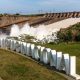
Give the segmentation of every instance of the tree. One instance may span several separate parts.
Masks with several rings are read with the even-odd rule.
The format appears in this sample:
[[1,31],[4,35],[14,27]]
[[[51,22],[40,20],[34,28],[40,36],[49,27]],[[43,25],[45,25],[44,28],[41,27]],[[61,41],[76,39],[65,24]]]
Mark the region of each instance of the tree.
[[18,13],[14,14],[17,15],[21,15]]
[[78,32],[75,38],[76,41],[80,41],[80,32]]

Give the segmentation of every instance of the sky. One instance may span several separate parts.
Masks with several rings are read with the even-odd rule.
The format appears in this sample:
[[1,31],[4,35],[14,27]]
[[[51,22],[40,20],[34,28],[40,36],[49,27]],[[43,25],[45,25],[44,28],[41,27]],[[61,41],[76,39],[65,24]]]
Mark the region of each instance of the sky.
[[0,0],[0,13],[13,13],[13,14],[17,13],[26,14],[39,13],[54,12],[61,12],[76,11],[80,11],[80,0]]

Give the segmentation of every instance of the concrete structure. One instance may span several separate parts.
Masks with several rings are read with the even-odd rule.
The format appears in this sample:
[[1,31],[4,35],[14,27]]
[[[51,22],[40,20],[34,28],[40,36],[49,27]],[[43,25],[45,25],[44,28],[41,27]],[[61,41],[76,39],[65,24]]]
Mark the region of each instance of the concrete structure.
[[35,46],[34,51],[35,55],[34,53],[34,58],[37,60],[41,59],[40,58],[40,52],[41,46]]
[[50,55],[51,49],[47,48],[46,48],[42,50],[44,51],[42,53],[43,61],[45,64],[49,64],[50,60]]
[[57,52],[57,57],[56,55],[57,59],[55,60],[57,60],[56,69],[60,70],[60,66],[62,57],[62,52]]
[[21,49],[21,44],[20,46],[21,42],[19,41],[17,41],[16,44],[16,52],[18,52],[19,53]]
[[56,58],[57,54],[56,50],[51,50],[50,57],[50,66],[52,66],[56,67],[57,63],[57,56]]
[[23,42],[21,42],[21,53],[25,55],[26,55],[27,51],[26,49],[27,47],[27,43]]
[[55,18],[60,18],[64,17],[65,18],[76,17],[80,17],[80,12],[64,12],[62,13],[48,13],[44,16],[46,17]]
[[61,20],[73,17],[73,18],[78,17],[76,18],[80,17],[80,12],[64,12],[62,13],[48,13],[37,16],[38,15],[32,16],[28,16],[14,15],[1,15],[0,18],[0,30],[5,33],[6,32],[8,34],[10,30],[11,25],[16,24],[18,24],[21,28],[25,23],[29,23],[32,27],[33,26],[41,24],[45,24],[45,25],[53,23]]
[[42,47],[40,46],[36,46],[33,44],[28,43],[15,40],[5,39],[0,39],[0,47],[4,49],[9,49],[13,51],[19,52],[19,53],[24,55],[27,56],[31,56],[31,57],[44,63],[45,64],[47,64],[51,66],[51,67],[55,67],[57,70],[61,71],[65,71],[66,75],[67,75],[71,76],[77,80],[80,80],[80,75],[76,74],[76,57],[74,56],[69,56],[69,54],[62,54],[62,52],[56,52],[56,50],[52,50],[49,48]]

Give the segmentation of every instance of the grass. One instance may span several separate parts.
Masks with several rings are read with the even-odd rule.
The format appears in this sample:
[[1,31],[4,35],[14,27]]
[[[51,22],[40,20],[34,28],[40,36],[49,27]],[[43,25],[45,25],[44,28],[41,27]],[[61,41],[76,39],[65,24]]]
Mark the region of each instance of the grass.
[[77,63],[76,70],[77,68],[77,72],[80,76],[80,42],[69,42],[68,44],[63,42],[58,44],[50,43],[43,44],[39,43],[34,43],[33,41],[33,44],[37,45],[41,45],[47,47],[45,48],[50,48],[57,51],[58,52],[59,51],[63,52],[63,54],[67,53],[71,55],[72,56],[76,56],[77,57],[76,62],[77,62],[76,65]]
[[67,53],[68,53],[72,56],[76,56],[77,58],[77,62],[76,60],[77,64],[76,62],[77,66],[77,72],[80,76],[80,42],[69,42],[67,45],[67,43],[53,44],[43,44],[43,46],[48,47],[54,50],[58,51],[62,51],[64,53],[62,54]]
[[58,44],[50,43],[43,44],[39,43],[32,42],[32,44],[44,46],[47,48],[50,48],[57,51],[58,52],[59,51],[63,52],[63,54],[67,53],[71,55],[72,56],[76,56],[77,57],[76,61],[76,65],[78,66],[76,66],[77,72],[76,70],[77,74],[79,74],[80,76],[80,42],[67,42],[69,43],[63,42]]
[[11,52],[4,50],[0,49],[0,78],[1,76],[3,80],[67,80],[65,78],[58,74],[54,71],[50,70],[45,67],[40,65],[37,63],[33,61],[23,57],[17,54],[15,54],[12,52]]
[[70,43],[72,42],[68,43],[69,44],[65,43],[55,44],[43,44],[43,46],[48,47],[52,49],[54,49],[58,51],[62,51],[64,53],[69,53],[70,55],[74,55],[78,57],[79,59],[80,57],[80,43]]

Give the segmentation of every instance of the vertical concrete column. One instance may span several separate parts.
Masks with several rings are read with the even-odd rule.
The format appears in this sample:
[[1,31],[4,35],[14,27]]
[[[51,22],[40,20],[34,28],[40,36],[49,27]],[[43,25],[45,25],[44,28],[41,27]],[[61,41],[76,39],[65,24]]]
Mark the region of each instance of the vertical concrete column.
[[62,56],[62,52],[57,52],[57,62],[56,69],[59,70],[61,62]]
[[70,13],[68,11],[67,16],[68,19],[70,14]]
[[10,49],[11,44],[11,40],[9,39],[8,38],[7,44],[7,48]]
[[42,53],[43,61],[46,65],[47,64],[50,62],[50,53],[51,49],[47,48],[45,48]]
[[66,18],[68,18],[68,13],[66,13]]
[[1,38],[0,40],[0,48],[1,46]]
[[77,12],[77,16],[79,19],[79,12]]
[[62,57],[59,70],[61,70],[65,71],[68,76],[69,74],[69,72],[70,68],[69,70],[70,62],[69,64],[70,59],[69,58],[69,54],[63,54]]
[[25,55],[26,55],[27,51],[27,43],[25,42],[21,42],[21,53]]
[[63,54],[65,63],[65,71],[68,76],[69,74],[69,72],[70,68],[69,70],[70,62],[69,64],[70,58],[69,54]]
[[35,59],[38,60],[40,59],[40,52],[41,46],[36,46],[34,52]]
[[21,41],[17,41],[16,44],[16,52],[19,52],[17,53],[21,52]]
[[[10,40],[10,50],[14,50],[14,41],[12,40]],[[15,40],[15,42],[16,42],[16,41]]]
[[75,11],[75,17],[77,17],[77,13]]
[[56,18],[58,18],[58,13],[56,13]]
[[40,61],[43,62],[43,51],[45,48],[46,47],[41,47],[40,54]]
[[5,42],[6,44],[6,39],[4,37],[2,40],[2,48],[6,49],[4,48],[6,48]]
[[6,39],[5,42],[5,47],[6,49],[10,49],[10,39]]
[[66,13],[64,13],[64,18],[66,18]]
[[5,47],[4,46],[4,42],[3,44],[4,40],[5,39],[1,38],[1,48]]
[[4,40],[4,47],[6,50],[6,37]]
[[16,50],[16,40],[10,40],[10,50],[14,50],[12,51]]
[[9,47],[10,49],[10,42],[9,44],[10,41],[6,39],[2,38],[4,39],[0,39],[0,47],[6,49]]
[[52,66],[56,67],[57,63],[56,65],[57,61],[57,55],[56,50],[51,50],[50,57],[50,66]]
[[35,48],[34,50],[35,46],[34,44],[31,44],[31,57],[34,58],[35,58],[35,54],[34,56],[35,53],[34,52]]
[[2,44],[3,39],[1,37],[0,41],[1,49],[3,46],[3,42]]
[[65,18],[67,18],[67,13],[65,13]]
[[72,16],[74,19],[74,12],[72,12]]
[[74,76],[72,75],[76,74],[76,57],[74,56],[70,56],[70,75]]
[[61,13],[61,19],[63,17],[63,13]]
[[70,18],[70,13],[68,11],[68,18]]
[[73,12],[71,12],[71,16],[69,17],[73,17]]
[[29,56],[31,56],[31,44],[29,43],[27,43],[27,51],[26,55]]

